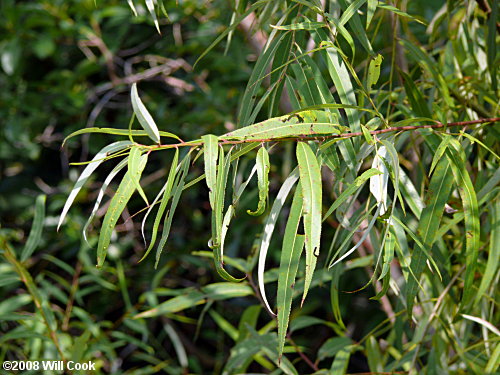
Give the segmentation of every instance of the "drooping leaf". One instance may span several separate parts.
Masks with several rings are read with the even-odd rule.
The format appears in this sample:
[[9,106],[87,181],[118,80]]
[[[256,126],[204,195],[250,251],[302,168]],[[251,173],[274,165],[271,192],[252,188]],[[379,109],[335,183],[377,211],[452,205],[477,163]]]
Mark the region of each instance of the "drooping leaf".
[[302,190],[299,183],[296,189],[293,199],[283,239],[283,243],[279,270],[277,300],[278,336],[278,351],[280,358],[282,356],[289,319],[294,289],[294,285],[300,257],[304,246],[305,237],[297,233],[300,220],[302,216],[302,209],[303,203]]
[[489,252],[485,270],[475,299],[476,303],[481,299],[486,291],[492,284],[497,272],[500,261],[500,225],[497,224],[500,223],[500,199],[497,197],[492,204],[490,212],[491,217],[490,221],[492,224],[491,230]]
[[299,178],[299,173],[296,167],[284,182],[279,191],[274,202],[269,215],[264,226],[264,231],[261,242],[259,251],[258,268],[258,279],[259,291],[267,309],[271,314],[275,315],[270,306],[265,291],[264,280],[265,262],[272,235],[280,212],[290,191]]
[[[136,188],[135,187],[134,181],[129,171],[127,171],[110,203],[109,207],[104,219],[99,237],[97,253],[97,266],[101,268],[104,262],[111,239],[112,233],[120,216]],[[141,158],[138,171],[137,170],[138,175],[135,177],[140,177],[146,165],[147,160],[147,156],[143,155]]]
[[87,236],[87,232],[88,228],[92,222],[100,206],[100,204],[109,185],[117,174],[128,164],[128,156],[117,165],[113,169],[106,178],[102,185],[100,189],[93,208],[91,213],[84,226],[82,233],[85,241],[89,244]]
[[90,176],[104,160],[104,159],[108,154],[122,150],[129,146],[133,143],[129,141],[118,141],[106,146],[100,150],[92,160],[92,162],[88,164],[79,177],[67,199],[64,206],[59,220],[57,229],[59,229],[67,213],[78,193],[81,189]]
[[256,161],[258,182],[259,196],[259,202],[256,211],[246,210],[251,215],[256,216],[260,215],[264,212],[269,189],[269,174],[270,168],[269,155],[265,147],[261,147],[258,152]]
[[161,34],[160,30],[159,25],[158,19],[155,10],[155,0],[145,0],[146,5],[150,14],[153,19],[155,26],[159,34]]
[[[444,157],[438,164],[431,179],[428,191],[429,200],[427,205],[422,211],[417,231],[425,249],[432,249],[441,220],[444,211],[444,207],[450,194],[453,181],[451,177],[451,166]],[[413,277],[409,277],[406,288],[406,294],[407,312],[411,317],[415,297],[418,291],[420,277],[424,270],[427,259],[426,255],[420,246],[415,246],[412,255],[410,266]]]
[[[132,147],[129,155],[128,162],[128,171],[132,179],[136,189],[139,193],[147,205],[149,205],[148,200],[140,184],[139,176],[143,173],[139,172],[142,156],[141,157],[142,152],[139,147]],[[145,154],[146,158],[146,164],[147,162],[148,154]]]
[[463,205],[465,222],[466,254],[466,268],[464,289],[462,301],[465,306],[472,300],[474,292],[473,285],[480,244],[480,225],[478,204],[476,193],[465,164],[465,155],[460,144],[456,139],[451,139],[450,145],[447,149],[447,154]]
[[303,191],[303,212],[305,236],[306,260],[306,269],[304,291],[302,302],[305,300],[312,279],[320,249],[321,231],[322,218],[321,214],[322,202],[322,192],[321,171],[317,159],[309,145],[304,142],[298,142],[296,151],[301,184]]
[[205,135],[201,137],[204,147],[204,156],[205,176],[207,185],[209,190],[209,194],[210,204],[213,210],[215,207],[216,184],[217,172],[217,161],[219,152],[218,149],[218,138],[213,135]]
[[138,94],[137,88],[137,84],[133,83],[131,90],[131,100],[134,112],[139,122],[150,138],[156,143],[160,143],[160,135],[157,126],[149,112],[141,100]]
[[[151,239],[150,244],[145,253],[139,262],[145,259],[149,253],[153,248],[155,243],[160,223],[168,203],[171,197],[172,189],[174,185],[174,181],[176,177],[178,165],[179,150],[176,148],[172,162],[167,180],[165,184],[160,192],[159,196],[162,195],[160,206],[157,213],[153,226],[152,235]],[[144,228],[144,225],[150,210],[148,210],[143,221],[142,228]],[[156,202],[153,202],[150,208],[151,210]]]
[[32,227],[25,245],[21,253],[20,260],[22,263],[26,260],[31,256],[38,246],[40,242],[44,224],[45,216],[45,209],[46,195],[42,194],[36,198],[35,207],[34,219],[33,220]]
[[173,185],[171,194],[172,200],[170,208],[165,218],[161,237],[157,248],[155,264],[155,268],[158,266],[159,260],[163,250],[167,242],[170,232],[172,221],[182,193],[184,189],[185,181],[188,172],[191,154],[189,152],[183,159],[180,164],[179,172],[175,180]]

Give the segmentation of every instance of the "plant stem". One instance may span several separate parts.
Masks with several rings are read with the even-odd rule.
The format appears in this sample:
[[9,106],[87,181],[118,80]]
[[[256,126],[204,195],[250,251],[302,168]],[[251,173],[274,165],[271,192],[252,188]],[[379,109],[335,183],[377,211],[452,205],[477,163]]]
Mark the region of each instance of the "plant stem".
[[[322,140],[322,141],[330,139],[345,139],[359,136],[363,136],[363,132],[350,132],[352,133],[316,135],[304,134],[292,137],[274,138],[252,139],[228,140],[222,139],[220,142],[221,145],[231,145],[249,143],[254,143],[273,142],[293,140]],[[439,122],[429,125],[414,125],[395,127],[391,127],[384,129],[370,131],[370,135],[375,135],[393,132],[400,132],[423,129],[435,129],[447,127],[466,127],[474,125],[499,122],[500,118],[484,118],[476,120],[447,123],[447,124]],[[201,141],[192,141],[190,142],[182,142],[174,144],[149,146],[145,145],[141,145],[141,146],[155,150],[183,147],[196,147],[204,145]]]

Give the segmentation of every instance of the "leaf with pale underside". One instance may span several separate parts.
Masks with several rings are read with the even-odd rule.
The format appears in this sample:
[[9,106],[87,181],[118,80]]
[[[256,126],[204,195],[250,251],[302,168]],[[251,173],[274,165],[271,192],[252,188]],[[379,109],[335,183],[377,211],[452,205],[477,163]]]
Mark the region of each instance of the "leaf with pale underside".
[[153,119],[151,115],[141,100],[138,94],[137,88],[137,84],[133,83],[131,91],[131,100],[134,112],[140,124],[146,132],[151,139],[156,143],[160,143],[160,135],[156,124]]
[[259,251],[258,268],[258,284],[260,293],[265,306],[272,315],[275,315],[270,306],[266,294],[264,284],[264,280],[265,262],[271,239],[280,212],[284,204],[286,199],[292,188],[297,181],[299,177],[298,169],[296,168],[289,175],[282,185],[277,195],[272,207],[269,215],[264,226],[264,231],[261,242]]
[[78,193],[91,175],[98,167],[104,160],[109,154],[122,150],[129,146],[133,143],[129,141],[118,141],[102,148],[96,155],[83,171],[79,177],[67,199],[64,206],[59,220],[57,229],[59,229],[67,213]]
[[303,191],[303,212],[305,236],[306,260],[306,267],[304,291],[302,302],[305,300],[313,275],[319,254],[320,246],[322,216],[321,218],[322,195],[321,171],[317,159],[309,145],[304,142],[298,142],[296,151],[301,184]]

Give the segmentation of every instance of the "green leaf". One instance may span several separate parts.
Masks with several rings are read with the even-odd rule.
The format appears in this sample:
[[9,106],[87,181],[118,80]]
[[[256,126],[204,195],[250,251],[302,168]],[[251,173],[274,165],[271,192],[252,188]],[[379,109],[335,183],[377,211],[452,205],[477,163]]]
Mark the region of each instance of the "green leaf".
[[378,7],[385,10],[390,11],[402,17],[409,18],[412,20],[417,22],[423,25],[427,24],[423,21],[405,12],[404,12],[397,8],[393,6],[380,2],[379,1]]
[[266,120],[262,122],[247,126],[225,134],[219,138],[223,140],[269,140],[289,137],[306,136],[311,136],[325,134],[340,134],[342,127],[338,124],[330,123],[325,112],[321,111],[305,111],[302,112],[270,119]]
[[450,162],[454,177],[462,200],[465,220],[466,256],[466,268],[464,289],[462,301],[465,306],[470,302],[476,292],[473,288],[474,279],[480,244],[480,228],[479,211],[476,193],[465,164],[465,154],[459,142],[455,139],[451,139],[450,144],[452,146],[447,148],[447,156]]
[[180,165],[180,172],[174,182],[171,195],[172,195],[172,202],[169,210],[167,215],[164,220],[164,224],[162,234],[157,250],[156,255],[155,268],[157,268],[161,254],[165,246],[168,239],[173,218],[180,199],[180,197],[184,189],[185,181],[188,172],[190,160],[190,153],[188,153],[183,159]]
[[379,53],[376,57],[371,59],[370,62],[368,71],[367,82],[367,91],[369,92],[371,89],[373,85],[374,85],[378,82],[380,75],[381,66],[383,58]]
[[429,186],[428,192],[429,202],[422,212],[417,230],[418,234],[422,241],[422,247],[416,245],[413,251],[410,265],[410,269],[414,277],[409,277],[406,289],[406,294],[407,312],[411,317],[415,297],[418,291],[419,283],[420,278],[424,270],[427,257],[423,249],[432,249],[444,210],[444,207],[451,191],[453,181],[451,177],[451,166],[444,157],[438,164],[432,177]]
[[368,29],[372,19],[376,11],[379,0],[368,0],[367,3],[367,12],[366,29]]
[[307,21],[286,25],[269,25],[273,28],[279,30],[287,30],[285,31],[294,30],[317,30],[315,29],[326,27],[326,24],[323,22],[311,21],[307,20]]
[[278,338],[278,351],[280,359],[282,357],[289,319],[294,289],[294,285],[300,257],[304,246],[305,236],[297,234],[299,224],[302,214],[302,207],[303,203],[302,190],[299,183],[296,189],[293,199],[283,239],[283,243],[279,270],[277,300]]
[[[147,256],[153,248],[156,241],[158,231],[160,223],[168,203],[170,199],[172,190],[176,176],[177,172],[178,164],[179,150],[176,148],[172,162],[167,180],[160,192],[159,197],[161,194],[162,198],[153,226],[152,233],[150,244],[145,253],[139,262],[143,261]],[[143,221],[142,228],[143,233],[144,229],[145,222],[150,211],[148,210]],[[156,202],[156,200],[151,205],[150,209],[152,209]]]
[[475,301],[477,304],[492,283],[497,273],[498,267],[500,260],[500,225],[497,224],[500,223],[500,199],[497,197],[491,205],[490,213],[491,217],[490,219],[491,227],[490,242],[488,258],[481,282],[476,297]]
[[216,184],[217,172],[218,146],[218,139],[216,136],[209,134],[201,137],[202,141],[204,145],[204,157],[205,175],[206,181],[209,191],[209,196],[210,204],[213,210],[215,207]]
[[134,319],[149,318],[182,311],[200,304],[206,303],[209,300],[223,300],[231,298],[250,296],[254,294],[252,289],[247,283],[239,283],[237,284],[224,282],[222,283],[215,283],[207,285],[201,288],[201,291],[195,290],[191,288],[184,289],[182,294],[161,303],[154,308],[140,313],[134,316]]
[[[401,40],[400,43],[408,50],[415,61],[419,63],[422,67],[430,72],[435,82],[439,87],[445,103],[450,107],[453,107],[454,105],[450,95],[449,88],[440,70],[437,66],[436,62],[431,58],[429,54],[424,51],[407,40]],[[380,9],[384,6],[379,5]],[[432,117],[430,116],[424,116],[427,117]]]
[[[128,162],[128,170],[135,186],[135,187],[147,205],[149,205],[148,200],[141,186],[139,177],[142,173],[142,171],[139,171],[142,158],[141,156],[142,152],[139,147],[132,147],[129,155]],[[148,154],[145,154],[146,158],[146,164],[147,162]]]
[[[97,253],[97,267],[100,268],[104,263],[111,238],[112,233],[120,216],[127,204],[136,188],[135,187],[134,180],[129,171],[127,171],[115,194],[112,199],[104,219],[99,237]],[[147,155],[142,155],[140,161],[137,178],[140,176],[146,165],[147,159]]]
[[[329,73],[332,79],[342,104],[350,106],[357,106],[357,103],[355,93],[348,70],[343,61],[339,57],[338,51],[333,46],[322,51],[322,53],[326,60]],[[360,116],[358,111],[353,109],[346,109],[348,124],[352,131],[356,132],[360,132]],[[315,42],[319,43],[329,39],[327,34],[322,30],[316,30]]]
[[59,229],[67,213],[78,193],[81,189],[90,176],[104,160],[109,154],[123,149],[133,144],[129,141],[118,141],[102,148],[96,155],[83,171],[79,177],[67,199],[63,208],[58,224],[57,231]]
[[264,226],[264,231],[261,242],[259,251],[258,268],[258,279],[259,291],[265,306],[272,315],[275,315],[270,306],[266,294],[264,284],[264,280],[265,262],[270,243],[271,238],[280,212],[290,191],[299,178],[299,174],[296,167],[284,182],[279,191],[274,202],[269,215]]
[[91,213],[86,222],[82,231],[83,236],[88,245],[89,243],[87,236],[87,232],[88,228],[93,220],[99,208],[100,204],[109,185],[114,178],[128,163],[128,156],[117,165],[113,169],[106,178],[102,185],[100,189],[93,208]]
[[361,7],[368,0],[354,0],[347,8],[343,13],[339,21],[339,24],[344,25],[354,16]]
[[160,143],[160,135],[157,126],[154,121],[147,109],[142,102],[138,94],[137,88],[137,84],[133,82],[131,90],[131,100],[134,112],[139,122],[150,138],[156,143]]
[[35,210],[34,217],[31,230],[26,243],[21,253],[20,260],[22,263],[26,260],[32,255],[34,251],[38,246],[40,242],[45,218],[45,211],[46,195],[42,194],[36,198],[35,206]]
[[322,199],[322,190],[321,171],[317,159],[309,145],[304,142],[298,142],[296,151],[301,184],[303,191],[303,212],[305,236],[306,260],[306,267],[304,291],[302,302],[305,300],[312,278],[315,268],[320,248],[322,215],[321,217]]
[[486,44],[487,56],[487,60],[490,73],[491,80],[493,92],[496,93],[498,86],[498,72],[497,53],[497,43],[498,27],[497,25],[499,17],[499,8],[498,1],[489,2],[491,5],[491,12],[488,19],[487,26],[488,24],[487,40]]
[[259,202],[256,211],[247,210],[247,213],[251,215],[256,216],[260,215],[264,212],[269,189],[269,176],[270,166],[269,155],[265,147],[261,147],[258,152],[256,161],[258,182],[259,194]]
[[[147,132],[143,130],[133,130],[109,128],[92,127],[88,128],[81,129],[72,133],[65,138],[63,142],[63,147],[67,140],[78,135],[91,133],[108,134],[113,135],[128,136],[130,135],[134,137],[149,136]],[[180,141],[180,138],[176,135],[172,133],[163,131],[159,131],[159,135],[162,137],[166,137],[175,139]]]

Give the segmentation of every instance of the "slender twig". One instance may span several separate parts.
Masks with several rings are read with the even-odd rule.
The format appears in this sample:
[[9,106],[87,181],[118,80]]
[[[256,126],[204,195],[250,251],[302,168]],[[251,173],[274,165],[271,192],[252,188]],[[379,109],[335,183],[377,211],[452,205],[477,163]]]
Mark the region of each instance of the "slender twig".
[[[276,138],[265,138],[259,139],[249,138],[236,140],[226,139],[220,139],[220,145],[229,145],[259,142],[258,143],[279,141],[298,140],[320,140],[322,141],[330,139],[345,139],[359,136],[363,136],[363,132],[350,132],[352,133],[334,134],[325,134],[321,135],[315,134],[303,134],[295,136]],[[447,127],[465,127],[480,124],[500,122],[500,118],[483,118],[478,120],[455,122],[444,124],[440,122],[429,125],[413,125],[397,127],[391,127],[384,129],[370,131],[370,135],[375,135],[393,132],[400,132],[423,129],[434,129]],[[153,146],[141,145],[142,146],[153,150],[158,149],[164,149],[182,147],[196,147],[204,145],[201,141],[192,141],[190,142],[183,142],[172,144],[163,145],[161,144]]]
[[306,354],[302,352],[302,351],[294,341],[291,337],[290,333],[289,332],[287,335],[287,338],[301,358],[315,371],[319,371],[319,369],[317,365],[313,362],[311,360]]

